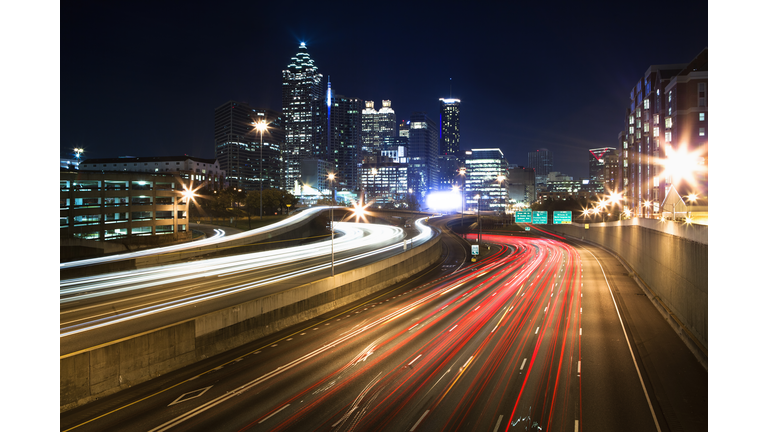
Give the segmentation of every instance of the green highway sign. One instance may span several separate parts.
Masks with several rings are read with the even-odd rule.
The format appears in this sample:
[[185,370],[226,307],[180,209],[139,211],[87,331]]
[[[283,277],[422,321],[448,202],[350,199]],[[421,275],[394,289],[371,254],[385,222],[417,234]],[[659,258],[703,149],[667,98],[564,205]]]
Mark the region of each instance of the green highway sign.
[[572,211],[553,211],[553,224],[572,224]]
[[532,223],[535,224],[547,224],[548,220],[548,212],[546,211],[534,211],[533,214]]
[[531,223],[532,221],[532,214],[531,210],[519,210],[514,213],[515,219],[515,223]]

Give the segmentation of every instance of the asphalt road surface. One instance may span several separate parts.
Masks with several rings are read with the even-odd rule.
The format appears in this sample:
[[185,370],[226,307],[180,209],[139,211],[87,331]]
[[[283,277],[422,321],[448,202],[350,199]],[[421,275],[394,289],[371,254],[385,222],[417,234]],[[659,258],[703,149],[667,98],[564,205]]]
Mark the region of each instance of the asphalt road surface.
[[556,431],[647,431],[706,430],[706,371],[680,351],[681,342],[654,309],[648,309],[610,255],[551,237],[486,235],[483,240],[495,245],[477,264],[466,264],[467,245],[454,236],[445,236],[445,256],[431,270],[353,304],[242,347],[61,415],[61,430],[234,431],[256,430],[463,431],[541,430]]

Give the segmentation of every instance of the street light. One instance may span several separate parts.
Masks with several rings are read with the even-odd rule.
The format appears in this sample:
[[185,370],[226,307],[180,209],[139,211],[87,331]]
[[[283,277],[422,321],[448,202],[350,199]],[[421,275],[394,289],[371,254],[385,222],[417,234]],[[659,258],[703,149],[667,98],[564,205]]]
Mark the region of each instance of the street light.
[[466,184],[466,168],[463,168],[459,170],[459,174],[462,178],[461,195],[462,206],[461,211],[462,212],[461,217],[461,223],[462,231],[463,233],[464,205],[464,192]]
[[333,209],[335,205],[335,182],[334,184],[335,177],[335,173],[329,173],[327,178],[331,181],[332,189],[332,195],[331,218],[330,225],[331,229],[332,243],[332,251],[331,255],[332,261],[332,276],[335,276],[335,271],[334,264],[335,266],[334,251],[334,240],[333,217]]
[[260,133],[260,162],[259,166],[260,188],[260,221],[263,217],[263,135],[264,131],[268,129],[266,121],[262,120],[261,121],[253,123],[255,130],[258,130]]
[[650,209],[651,203],[649,200],[645,200],[643,204],[643,207],[645,207],[645,217],[650,217]]
[[480,202],[481,196],[482,195],[479,194],[475,195],[475,199],[477,199],[477,210],[478,228],[479,230],[477,239],[478,245],[479,245],[481,241],[482,229],[482,220],[480,214],[480,207],[481,209]]

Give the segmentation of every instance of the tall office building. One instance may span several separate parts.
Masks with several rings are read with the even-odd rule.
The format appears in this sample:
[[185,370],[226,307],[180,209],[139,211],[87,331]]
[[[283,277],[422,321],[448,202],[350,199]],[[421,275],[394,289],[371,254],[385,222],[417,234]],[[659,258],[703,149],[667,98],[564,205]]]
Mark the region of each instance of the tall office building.
[[[502,151],[496,147],[486,149],[475,149],[465,152],[466,158],[465,164],[466,168],[465,193],[465,208],[484,211],[491,210],[505,212],[509,200],[509,196],[506,181],[508,174],[508,164]],[[506,180],[501,182],[497,179],[502,175]]]
[[307,51],[306,44],[302,42],[296,55],[292,57],[287,69],[283,70],[282,95],[282,104],[286,142],[283,156],[285,161],[285,181],[284,188],[292,190],[300,180],[301,166],[301,160],[306,158],[315,157],[323,152],[322,145],[324,125],[324,119],[322,83],[322,77]]
[[[245,103],[229,101],[214,110],[214,151],[220,167],[226,174],[226,182],[231,186],[245,190],[255,190],[282,187],[282,156],[281,151],[285,138],[281,116],[273,110],[252,107]],[[268,128],[261,137],[259,131],[255,128],[255,124],[262,121],[267,122]]]
[[536,201],[535,180],[535,174],[533,168],[519,167],[509,167],[507,179],[507,186],[509,193],[510,202],[513,204],[519,204],[523,206],[529,206]]
[[363,158],[377,156],[380,150],[380,145],[385,137],[393,137],[397,135],[397,127],[395,113],[391,106],[391,101],[387,100],[383,100],[381,109],[377,111],[374,106],[374,101],[365,101],[365,108],[362,112],[362,128],[363,150]]
[[415,112],[411,114],[408,151],[410,161],[411,177],[409,187],[420,202],[425,202],[428,193],[437,190],[438,182],[438,147],[439,141],[437,125],[423,112]]
[[597,192],[604,193],[615,192],[617,191],[607,189],[605,184],[606,182],[606,163],[608,156],[615,154],[616,149],[612,147],[601,148],[589,149],[589,171],[590,183],[597,186],[596,187]]
[[324,152],[319,153],[318,157],[329,161],[333,163],[339,176],[339,189],[358,193],[360,189],[361,168],[363,160],[363,150],[362,115],[364,108],[364,101],[356,98],[351,98],[336,94],[332,89],[329,80],[326,98],[326,127],[327,135],[323,142]]
[[439,110],[440,114],[440,146],[439,151],[441,155],[452,155],[457,158],[461,158],[460,149],[460,99],[445,99],[441,98]]
[[528,166],[534,170],[537,184],[545,184],[548,175],[553,169],[553,155],[548,149],[542,148],[528,154]]

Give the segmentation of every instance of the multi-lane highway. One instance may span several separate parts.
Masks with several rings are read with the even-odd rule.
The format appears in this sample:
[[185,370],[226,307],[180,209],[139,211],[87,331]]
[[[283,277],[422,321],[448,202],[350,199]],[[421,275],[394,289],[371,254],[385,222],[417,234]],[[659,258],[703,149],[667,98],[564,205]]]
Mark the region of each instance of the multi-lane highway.
[[[327,275],[332,267],[339,272],[373,261],[379,260],[402,251],[406,233],[400,228],[373,224],[338,222],[334,225],[339,238],[279,250],[253,253],[66,280],[60,281],[60,320],[61,354],[69,353],[183,319],[236,304],[247,299],[265,295]],[[413,247],[423,243],[437,233],[419,220],[415,225],[417,233],[406,241],[406,247]]]
[[669,420],[668,408],[660,405],[635,343],[627,319],[621,320],[622,300],[616,301],[606,258],[550,236],[532,237],[485,235],[483,240],[495,245],[479,263],[466,266],[466,248],[456,236],[445,236],[445,256],[431,271],[354,304],[285,330],[257,342],[62,415],[62,430],[234,430],[360,430],[466,430],[489,431],[526,430],[598,431],[697,430],[691,420],[678,430]]

